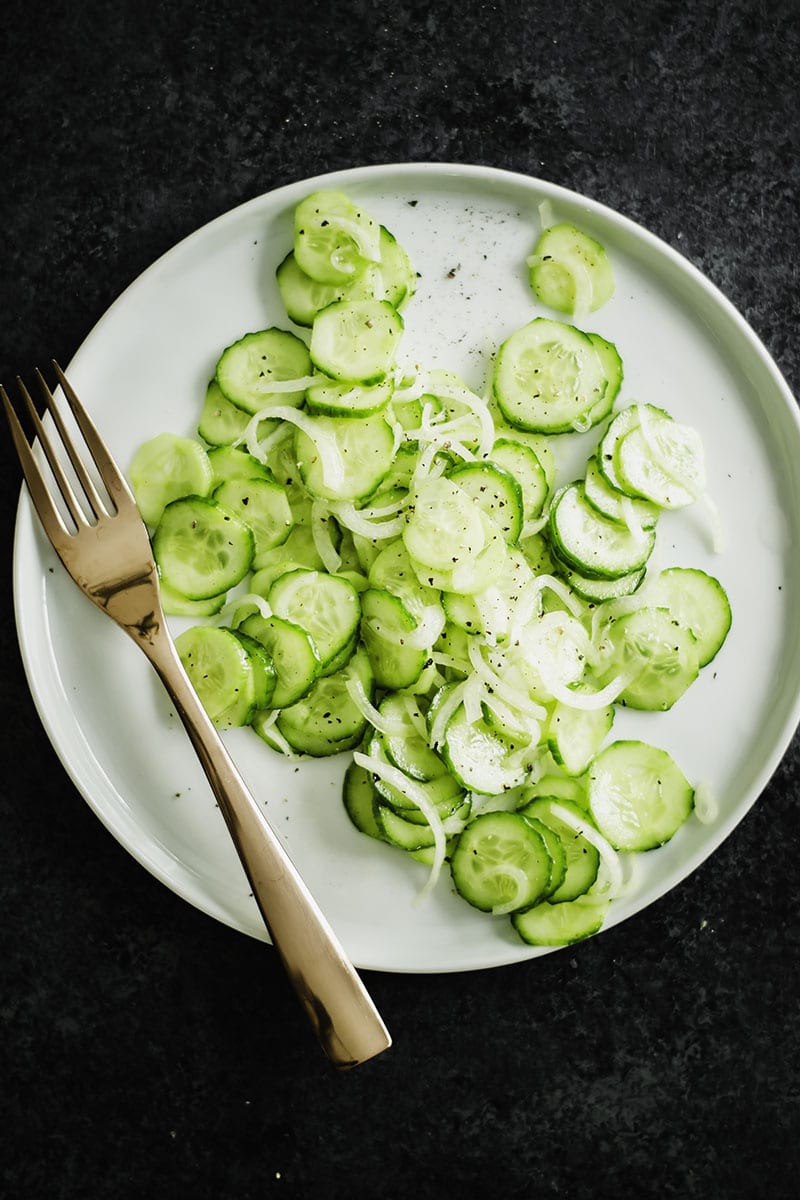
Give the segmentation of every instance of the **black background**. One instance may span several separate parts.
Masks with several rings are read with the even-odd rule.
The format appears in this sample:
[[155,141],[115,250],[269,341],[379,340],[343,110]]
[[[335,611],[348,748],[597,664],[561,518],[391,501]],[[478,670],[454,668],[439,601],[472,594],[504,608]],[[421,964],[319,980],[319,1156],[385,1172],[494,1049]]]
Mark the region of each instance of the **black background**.
[[[15,1200],[271,1197],[383,1198],[489,1195],[493,1197],[790,1197],[797,1191],[800,1052],[797,873],[800,748],[796,739],[760,801],[714,857],[648,911],[581,946],[526,965],[448,977],[369,974],[366,981],[395,1038],[391,1052],[342,1077],[326,1066],[268,948],[213,923],[158,884],[115,843],[71,786],[39,723],[20,665],[12,614],[10,548],[20,474],[4,439],[0,477],[4,529],[0,909],[0,1196]],[[795,392],[800,382],[798,351],[798,4],[792,0],[722,0],[586,3],[312,3],[245,0],[119,0],[115,3],[5,0],[0,22],[0,380],[55,357],[67,363],[109,304],[151,261],[205,221],[276,186],[339,167],[395,161],[462,161],[522,171],[576,189],[640,222],[688,257],[723,290],[759,333]]]

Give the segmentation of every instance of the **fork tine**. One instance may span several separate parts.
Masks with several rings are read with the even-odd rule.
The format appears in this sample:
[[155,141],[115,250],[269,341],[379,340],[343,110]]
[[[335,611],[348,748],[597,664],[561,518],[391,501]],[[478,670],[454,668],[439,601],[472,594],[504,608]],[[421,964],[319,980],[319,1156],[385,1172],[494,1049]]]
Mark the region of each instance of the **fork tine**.
[[[28,390],[21,378],[17,377],[17,385],[26,406],[35,431],[36,437],[42,448],[62,498],[76,527],[86,524],[86,516],[64,471],[62,464],[46,431]],[[55,423],[63,440],[64,434],[59,427],[58,418]]]
[[[60,438],[94,517],[98,519],[104,515],[107,509],[86,469],[81,457],[78,453],[71,437],[67,430],[52,393],[40,370],[36,368],[34,372],[46,407],[52,417]],[[49,450],[45,447],[49,461],[50,457]],[[51,467],[56,471],[51,460]]]
[[58,363],[52,359],[52,365],[68,403],[96,465],[104,485],[117,509],[126,503],[132,506],[135,504],[131,491],[95,426]]
[[71,532],[67,527],[60,512],[51,497],[50,492],[34,456],[15,409],[11,403],[4,387],[0,384],[0,392],[14,443],[31,499],[45,530],[50,531],[57,528],[65,535],[69,536]]

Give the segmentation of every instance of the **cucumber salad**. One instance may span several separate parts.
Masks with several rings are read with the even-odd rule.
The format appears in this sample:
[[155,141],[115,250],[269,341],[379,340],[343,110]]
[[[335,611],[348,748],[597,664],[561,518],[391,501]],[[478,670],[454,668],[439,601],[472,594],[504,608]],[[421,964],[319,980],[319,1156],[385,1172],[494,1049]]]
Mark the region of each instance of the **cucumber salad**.
[[[623,399],[622,349],[591,330],[591,315],[614,295],[614,270],[603,245],[542,207],[542,231],[525,264],[535,308],[492,354],[491,377],[480,393],[448,369],[403,361],[404,310],[415,302],[417,276],[408,252],[374,214],[340,191],[316,191],[294,210],[294,236],[275,272],[283,310],[276,322],[221,348],[191,436],[160,432],[137,449],[128,471],[138,506],[150,530],[167,615],[189,619],[176,639],[181,661],[217,728],[248,726],[271,751],[298,758],[349,754],[342,791],[343,810],[356,830],[424,864],[423,896],[445,872],[464,902],[506,921],[531,946],[561,946],[596,933],[628,883],[632,860],[670,840],[703,799],[670,754],[657,744],[657,715],[673,707],[721,649],[732,620],[721,581],[694,566],[656,566],[660,516],[702,501],[711,517],[701,438],[660,406]],[[655,742],[612,736],[620,707],[653,712]],[[560,480],[560,448],[591,431],[591,450],[576,477]]]

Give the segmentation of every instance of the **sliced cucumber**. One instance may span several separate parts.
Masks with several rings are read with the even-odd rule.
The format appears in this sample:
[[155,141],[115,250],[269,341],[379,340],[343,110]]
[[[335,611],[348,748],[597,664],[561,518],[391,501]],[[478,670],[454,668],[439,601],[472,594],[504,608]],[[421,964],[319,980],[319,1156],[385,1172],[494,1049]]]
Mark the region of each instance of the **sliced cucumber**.
[[364,386],[348,382],[338,383],[327,381],[316,383],[309,387],[306,394],[306,408],[312,414],[343,418],[354,418],[374,415],[384,412],[392,396],[393,386],[390,380],[385,379],[379,383],[371,386]]
[[554,902],[571,900],[586,893],[597,880],[600,859],[598,850],[584,837],[553,812],[554,803],[572,813],[582,822],[587,822],[587,813],[575,801],[565,798],[545,796],[539,796],[519,810],[524,817],[537,820],[547,827],[559,840],[564,854],[565,862],[562,876],[548,897]]
[[532,255],[528,260],[530,284],[535,294],[542,303],[558,311],[570,314],[595,311],[609,300],[614,292],[614,276],[609,258],[602,244],[597,241],[571,223],[562,222],[547,227],[540,235]]
[[712,661],[724,643],[732,623],[731,607],[727,594],[718,579],[697,568],[672,567],[661,571],[647,588],[647,604],[665,607],[680,624],[691,630],[696,640],[699,666],[703,667]]
[[222,393],[216,378],[212,378],[207,387],[204,401],[197,427],[198,435],[207,443],[212,446],[230,445],[244,433],[250,419],[249,414],[234,404]]
[[549,491],[547,474],[540,459],[532,447],[521,441],[503,437],[494,442],[490,456],[491,461],[510,473],[517,482],[521,490],[523,505],[523,524],[535,520],[543,511]]
[[294,521],[286,493],[281,485],[270,479],[257,478],[253,479],[231,479],[224,482],[215,489],[213,496],[216,502],[252,530],[254,542],[254,556],[260,556],[285,542],[292,528]]
[[347,683],[356,678],[369,699],[374,691],[372,673],[366,654],[360,650],[352,655],[346,666],[331,674],[317,679],[306,694],[297,702],[280,710],[276,723],[278,731],[296,752],[315,757],[327,757],[351,748],[360,742],[367,728],[366,718],[350,696]]
[[338,283],[321,283],[309,276],[298,264],[295,254],[291,250],[276,269],[276,281],[287,315],[297,325],[310,329],[317,314],[329,304],[341,300],[382,298],[383,285],[378,263],[368,263],[357,278]]
[[170,588],[193,600],[216,597],[238,584],[250,570],[254,551],[254,539],[250,528],[238,520],[212,499],[194,496],[174,501],[166,507],[153,536],[153,551],[162,578]]
[[370,660],[377,685],[384,688],[400,689],[411,687],[419,678],[428,658],[431,647],[415,643],[414,636],[418,628],[416,621],[400,598],[385,590],[368,587],[361,595],[361,638]]
[[611,729],[614,721],[614,705],[591,709],[579,709],[557,700],[550,714],[547,727],[547,745],[555,761],[569,776],[580,776],[585,772]]
[[448,472],[448,477],[470,497],[474,504],[498,526],[506,541],[512,544],[518,541],[522,529],[524,512],[522,489],[514,476],[495,462],[482,461],[465,463]]
[[359,596],[352,584],[347,580],[318,571],[299,569],[280,576],[271,587],[267,598],[274,615],[299,626],[308,633],[317,652],[322,674],[337,669],[339,656],[351,646],[357,633],[361,612]]
[[611,902],[593,897],[581,896],[572,901],[556,903],[545,901],[524,912],[513,914],[511,918],[512,925],[523,941],[530,945],[549,947],[565,946],[578,942],[599,932],[608,913]]
[[632,497],[612,487],[598,465],[597,457],[593,455],[588,462],[584,478],[584,490],[587,501],[604,516],[633,528],[650,529],[655,528],[661,508],[650,501]]
[[295,454],[303,484],[311,496],[330,501],[363,502],[375,492],[391,469],[394,455],[394,435],[391,427],[381,414],[357,421],[323,416],[308,417],[302,429],[298,429],[295,435]]
[[205,496],[211,491],[213,474],[205,448],[196,440],[167,433],[162,433],[142,444],[135,453],[130,465],[129,476],[138,508],[145,523],[153,527],[158,524],[167,505],[177,499],[192,495]]
[[380,260],[379,226],[372,216],[354,203],[343,192],[332,190],[318,190],[305,198],[295,207],[293,251],[300,269],[317,282],[336,285],[350,282],[359,277],[369,265]]
[[342,795],[344,808],[351,822],[358,831],[377,840],[384,840],[384,835],[376,819],[376,795],[371,775],[365,768],[355,762],[351,762],[345,772]]
[[520,748],[512,745],[491,728],[485,720],[470,721],[462,704],[446,724],[440,752],[453,776],[467,789],[485,795],[496,795],[514,788],[523,782],[530,766],[517,752]]
[[576,481],[560,490],[554,499],[549,514],[549,533],[558,556],[573,570],[590,578],[613,579],[639,571],[644,567],[655,545],[655,530],[643,530],[639,536],[617,522],[604,517],[587,502],[582,481]]
[[454,885],[458,893],[469,903],[482,911],[498,914],[523,910],[532,906],[548,889],[552,872],[552,862],[543,838],[525,818],[513,812],[489,812],[478,815],[469,821],[460,835],[451,856],[450,867]]
[[380,383],[394,367],[398,348],[403,332],[403,319],[388,301],[362,300],[358,301],[338,301],[323,309],[314,320],[310,345],[311,360],[318,369],[335,380],[348,381],[368,386]]
[[662,845],[671,839],[693,811],[694,791],[668,752],[639,740],[624,740],[613,743],[596,757],[588,773],[588,794],[591,814],[599,830],[615,849],[626,851],[646,851]]
[[232,480],[257,479],[274,480],[273,474],[259,459],[242,448],[232,445],[220,445],[209,449],[208,457],[213,473],[213,488],[215,489],[221,484]]
[[697,677],[699,670],[699,649],[697,640],[689,627],[680,624],[668,609],[646,606],[624,615],[611,622],[607,632],[612,648],[606,676],[620,675],[631,679],[619,697],[620,702],[632,708],[654,711],[666,711],[674,705]]
[[[296,335],[288,331],[273,327],[268,329],[247,334],[224,350],[217,363],[215,377],[221,392],[234,405],[249,414],[259,413],[271,403],[301,403],[306,386],[301,382],[311,376],[312,366],[308,348]],[[271,388],[272,384],[286,383],[295,380],[300,381],[294,391]]]
[[494,394],[505,419],[521,429],[550,434],[572,432],[577,428],[589,428],[592,413],[604,398],[608,385],[602,357],[588,335],[575,327],[543,318],[536,318],[508,337],[498,351],[493,383]]
[[307,693],[322,671],[319,656],[310,635],[298,625],[275,615],[266,617],[257,612],[243,619],[239,629],[262,644],[270,654],[276,674],[276,685],[270,701],[270,707],[283,708],[294,703]]
[[184,668],[202,704],[215,726],[222,728],[240,727],[250,722],[260,697],[254,659],[246,645],[232,630],[214,626],[195,626],[179,634],[175,640],[175,645]]

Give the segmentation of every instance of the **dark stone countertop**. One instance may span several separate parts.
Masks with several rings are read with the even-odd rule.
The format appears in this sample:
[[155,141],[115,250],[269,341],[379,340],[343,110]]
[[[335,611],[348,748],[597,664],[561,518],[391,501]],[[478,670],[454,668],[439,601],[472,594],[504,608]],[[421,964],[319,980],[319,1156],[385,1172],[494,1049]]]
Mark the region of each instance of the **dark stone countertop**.
[[[390,1053],[343,1077],[330,1071],[309,1035],[270,950],[198,913],[149,876],[106,832],[71,785],[40,724],[23,675],[14,628],[9,567],[19,472],[4,439],[2,487],[5,539],[0,965],[0,1197],[17,1200],[303,1197],[425,1199],[447,1194],[531,1197],[794,1197],[800,1165],[800,993],[797,802],[800,797],[800,744],[795,740],[758,803],[710,861],[647,911],[585,944],[532,963],[457,976],[368,975],[368,984],[395,1037]],[[800,384],[798,273],[798,7],[792,0],[561,4],[548,2],[343,4],[261,2],[6,0],[0,22],[2,186],[0,190],[0,380],[54,357],[67,362],[111,302],[155,258],[204,222],[275,186],[343,166],[400,161],[473,162],[529,173],[584,193],[634,218],[682,252],[718,285],[759,333],[795,392]]]

